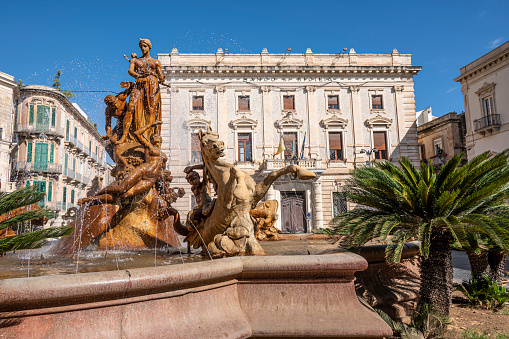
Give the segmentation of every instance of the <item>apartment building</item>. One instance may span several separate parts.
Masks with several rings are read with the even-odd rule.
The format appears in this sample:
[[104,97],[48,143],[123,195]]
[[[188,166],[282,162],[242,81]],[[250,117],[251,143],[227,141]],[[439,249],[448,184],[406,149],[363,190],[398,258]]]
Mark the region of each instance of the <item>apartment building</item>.
[[[198,131],[209,127],[218,132],[226,147],[226,160],[235,164],[252,175],[258,181],[269,172],[294,162],[318,174],[314,181],[302,181],[288,177],[280,178],[268,192],[266,199],[276,199],[280,202],[278,227],[285,232],[300,233],[327,226],[336,215],[352,207],[341,192],[341,188],[354,168],[375,161],[395,161],[405,155],[418,165],[419,157],[413,78],[422,68],[411,65],[411,54],[401,54],[395,49],[390,53],[356,53],[353,48],[347,53],[314,53],[309,49],[304,53],[270,53],[265,49],[260,53],[230,53],[219,48],[216,53],[188,54],[174,49],[171,53],[158,55],[166,80],[170,87],[161,87],[163,149],[169,156],[168,166],[174,177],[174,185],[186,187],[186,195],[173,205],[183,214],[192,208],[194,201],[184,177],[183,168],[201,161]],[[275,155],[281,140],[286,148],[282,154]]]
[[73,104],[59,91],[51,87],[35,85],[21,87],[17,104],[17,113],[15,125],[17,148],[12,156],[12,164],[11,181],[21,185],[36,185],[39,191],[47,193],[45,200],[41,205],[59,212],[59,217],[55,219],[56,224],[61,221],[61,217],[69,208],[74,207],[78,199],[87,196],[92,187],[96,188],[102,186],[107,167],[105,148],[100,141],[100,133],[91,125],[86,115],[77,104]]
[[505,108],[509,106],[509,62],[509,41],[508,41],[460,69],[460,76],[453,80],[461,84],[464,102],[466,126],[466,147],[469,160],[486,151],[500,152],[508,147],[509,133],[509,111]]
[[14,190],[15,188],[10,182],[11,165],[10,158],[11,151],[14,146],[13,141],[13,131],[15,116],[15,101],[19,93],[17,84],[13,76],[0,72],[0,192],[9,192]]

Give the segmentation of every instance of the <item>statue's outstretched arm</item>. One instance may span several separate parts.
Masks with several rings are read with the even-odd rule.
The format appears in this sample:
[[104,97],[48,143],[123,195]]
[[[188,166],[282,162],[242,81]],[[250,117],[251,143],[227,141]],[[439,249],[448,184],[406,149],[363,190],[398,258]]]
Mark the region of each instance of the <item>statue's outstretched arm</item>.
[[143,146],[151,151],[151,152],[156,151],[155,147],[147,140],[143,134],[145,131],[155,125],[163,123],[160,121],[155,121],[153,123],[143,127],[135,131],[134,133],[140,142]]

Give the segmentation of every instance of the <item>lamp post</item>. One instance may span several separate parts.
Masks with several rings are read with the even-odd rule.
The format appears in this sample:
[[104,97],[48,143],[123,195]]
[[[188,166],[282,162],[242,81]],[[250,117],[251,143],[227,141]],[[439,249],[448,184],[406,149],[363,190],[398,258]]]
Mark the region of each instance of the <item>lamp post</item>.
[[371,149],[367,149],[369,150],[361,149],[360,154],[366,154],[368,157],[368,159],[365,164],[368,166],[371,166],[371,155],[374,153],[378,153],[378,150],[375,148]]

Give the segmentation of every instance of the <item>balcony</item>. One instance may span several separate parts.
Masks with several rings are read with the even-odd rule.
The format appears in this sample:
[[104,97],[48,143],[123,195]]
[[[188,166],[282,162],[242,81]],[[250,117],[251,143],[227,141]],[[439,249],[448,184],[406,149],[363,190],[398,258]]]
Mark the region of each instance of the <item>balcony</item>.
[[59,201],[54,201],[48,202],[47,200],[44,204],[44,207],[51,210],[58,211],[62,210],[62,203]]
[[64,170],[64,174],[67,178],[71,179],[75,179],[76,177],[75,171],[70,169],[66,169]]
[[93,160],[97,162],[97,153],[93,152],[92,151],[91,157]]
[[4,192],[8,193],[12,192],[16,190],[21,187],[18,187],[18,183],[16,182],[5,182],[7,183],[2,183],[2,188],[1,186],[0,192]]
[[82,182],[82,175],[79,173],[75,173],[75,179],[78,181]]
[[21,134],[28,134],[39,133],[49,135],[53,135],[61,138],[64,137],[64,129],[59,127],[51,126],[47,125],[35,124],[29,125],[31,124],[25,124],[19,123],[21,124],[17,124],[17,126],[16,131]]
[[84,149],[85,156],[86,154],[87,156],[90,155],[90,149],[89,148],[85,146]]
[[87,185],[90,186],[90,179],[87,177],[83,175],[83,179],[82,182]]
[[84,146],[82,142],[81,141],[77,141],[76,148],[77,148],[79,152],[83,152],[84,150]]
[[307,169],[318,174],[324,172],[325,168],[322,163],[322,159],[300,159],[296,160],[278,159],[264,159],[264,172],[269,172],[273,170],[281,169],[291,164],[295,164],[299,166]]
[[16,163],[15,168],[17,171],[36,172],[59,174],[63,173],[62,172],[62,166],[61,164],[49,163],[34,163],[21,161]]
[[74,147],[77,146],[77,140],[74,136],[70,135],[67,137],[66,138],[65,143]]
[[479,119],[474,120],[474,131],[483,134],[486,132],[499,129],[501,124],[500,121],[500,114],[492,114],[483,117]]

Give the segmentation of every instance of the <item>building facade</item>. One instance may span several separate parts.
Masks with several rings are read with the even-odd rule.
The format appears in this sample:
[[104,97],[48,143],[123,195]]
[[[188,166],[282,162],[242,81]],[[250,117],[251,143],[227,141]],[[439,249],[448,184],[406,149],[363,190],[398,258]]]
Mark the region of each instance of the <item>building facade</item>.
[[10,183],[11,165],[11,151],[14,145],[13,142],[14,122],[15,118],[16,100],[19,94],[17,83],[14,80],[13,76],[0,72],[0,192],[9,192],[14,190],[16,188]]
[[[192,208],[194,201],[184,177],[184,167],[201,162],[198,131],[209,127],[218,132],[226,147],[226,160],[235,164],[252,175],[257,182],[267,173],[293,162],[316,172],[317,178],[312,181],[301,181],[290,178],[279,179],[268,192],[266,198],[279,200],[279,218],[277,226],[285,232],[297,233],[328,226],[333,217],[350,207],[341,192],[341,188],[352,169],[369,161],[396,161],[404,155],[417,164],[419,160],[413,78],[422,68],[411,65],[411,54],[401,54],[396,50],[386,54],[360,54],[351,49],[349,53],[316,54],[309,49],[304,53],[269,54],[266,49],[257,54],[229,54],[218,48],[217,53],[197,54],[183,54],[174,49],[170,54],[158,54],[168,87],[162,87],[163,150],[169,155],[168,167],[173,172],[175,186],[186,187],[187,194],[173,205],[184,213]],[[275,156],[281,141],[285,146],[285,151]],[[377,152],[369,153],[376,147]]]
[[[458,115],[456,112],[451,112],[427,122],[417,127],[421,159],[425,161],[431,161],[438,169],[455,155],[465,152],[465,135],[466,131],[465,116],[464,112]],[[468,160],[464,155],[463,164]]]
[[90,194],[102,187],[107,166],[105,149],[100,140],[100,134],[90,123],[87,116],[76,104],[72,104],[61,92],[51,87],[33,85],[21,87],[17,106],[17,113],[15,125],[17,148],[13,155],[11,178],[17,185],[36,185],[38,190],[47,193],[43,206],[60,212],[54,223],[59,223],[68,209],[75,206],[77,200]]
[[486,151],[497,153],[508,148],[509,132],[509,112],[506,108],[509,104],[509,59],[509,42],[507,42],[460,69],[461,75],[454,80],[462,85],[465,112],[466,128],[466,147],[469,160]]

